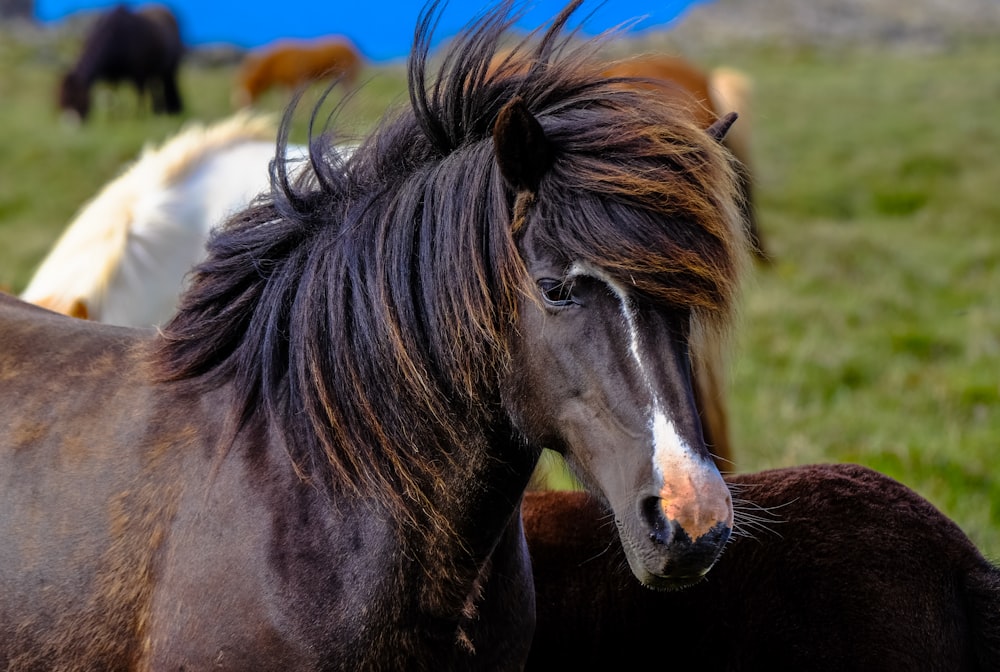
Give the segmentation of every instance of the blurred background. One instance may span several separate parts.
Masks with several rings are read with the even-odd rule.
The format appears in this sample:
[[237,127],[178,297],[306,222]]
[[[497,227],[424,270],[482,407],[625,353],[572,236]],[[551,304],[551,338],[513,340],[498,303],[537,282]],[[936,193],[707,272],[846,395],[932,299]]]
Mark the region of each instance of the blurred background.
[[[1000,3],[990,0],[714,0],[692,4],[610,3],[595,14],[596,30],[632,17],[650,16],[606,46],[610,56],[649,52],[679,55],[706,70],[737,69],[750,85],[749,110],[740,120],[750,134],[757,220],[772,260],[753,267],[728,364],[727,400],[733,472],[817,462],[858,462],[887,473],[915,489],[952,517],[995,562],[1000,555],[1000,304]],[[406,101],[403,63],[419,5],[410,3],[347,16],[332,3],[178,3],[176,12],[186,48],[178,75],[185,108],[179,115],[152,114],[128,87],[97,86],[86,123],[67,124],[56,102],[60,78],[76,62],[98,10],[54,2],[0,0],[0,285],[17,294],[76,212],[148,144],[158,144],[191,122],[219,121],[236,111],[233,92],[247,53],[279,37],[347,36],[359,48],[361,66],[353,95],[333,91],[346,137],[366,132],[387,109]],[[252,101],[252,109],[277,113],[288,103],[289,91],[275,86]],[[451,2],[442,38],[481,8],[481,4]],[[233,32],[215,27],[193,9],[204,4],[229,15]],[[552,11],[537,11],[523,25],[529,29]],[[305,119],[296,121],[295,139],[304,140]]]

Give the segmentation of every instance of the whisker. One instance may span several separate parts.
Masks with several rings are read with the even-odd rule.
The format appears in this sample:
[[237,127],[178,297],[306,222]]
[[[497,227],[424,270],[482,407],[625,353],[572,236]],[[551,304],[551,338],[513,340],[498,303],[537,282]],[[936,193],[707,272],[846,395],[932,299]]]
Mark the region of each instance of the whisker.
[[730,483],[729,487],[732,494],[734,514],[734,523],[732,537],[739,538],[759,539],[757,535],[770,534],[781,538],[781,533],[773,527],[787,522],[782,515],[782,509],[794,503],[797,498],[784,503],[768,506],[763,506],[750,499],[745,486]]

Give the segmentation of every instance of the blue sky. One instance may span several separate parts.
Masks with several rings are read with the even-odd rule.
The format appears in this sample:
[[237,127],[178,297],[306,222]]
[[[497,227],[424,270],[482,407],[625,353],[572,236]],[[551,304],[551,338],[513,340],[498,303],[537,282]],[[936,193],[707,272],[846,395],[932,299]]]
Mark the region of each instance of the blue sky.
[[[405,57],[412,40],[413,29],[422,4],[420,0],[273,0],[264,3],[250,0],[158,0],[174,9],[180,19],[184,40],[191,45],[225,42],[251,48],[284,37],[308,38],[329,34],[344,34],[352,38],[370,59],[380,61]],[[585,32],[594,33],[625,21],[642,18],[635,29],[662,27],[678,17],[689,5],[707,0],[589,0],[576,13],[580,17],[593,13],[584,25]],[[435,34],[441,39],[452,35],[488,4],[480,0],[450,0]],[[43,22],[55,21],[73,12],[113,6],[116,0],[36,0],[36,15]],[[564,7],[565,0],[530,0],[526,6],[530,8],[521,27],[534,28]],[[129,6],[145,3],[128,1]]]

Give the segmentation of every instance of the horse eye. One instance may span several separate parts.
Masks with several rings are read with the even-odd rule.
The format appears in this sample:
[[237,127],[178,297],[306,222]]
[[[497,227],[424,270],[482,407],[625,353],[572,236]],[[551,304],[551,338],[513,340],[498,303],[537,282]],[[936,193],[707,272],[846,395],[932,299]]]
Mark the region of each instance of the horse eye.
[[538,281],[538,285],[546,302],[550,305],[560,307],[578,303],[574,298],[573,293],[573,283],[551,278],[543,278]]

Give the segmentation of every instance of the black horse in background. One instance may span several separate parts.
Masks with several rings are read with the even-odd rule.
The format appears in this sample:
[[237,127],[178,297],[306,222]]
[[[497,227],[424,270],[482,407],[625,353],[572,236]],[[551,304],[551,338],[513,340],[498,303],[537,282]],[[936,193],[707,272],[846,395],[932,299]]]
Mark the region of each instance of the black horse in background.
[[85,40],[82,52],[75,66],[62,79],[59,92],[59,105],[61,109],[76,115],[82,122],[87,118],[90,108],[90,89],[96,81],[104,81],[115,85],[126,80],[134,85],[142,103],[148,90],[151,97],[153,113],[179,114],[183,107],[177,80],[177,74],[184,50],[177,19],[169,9],[160,5],[148,5],[134,12],[123,5],[118,5],[98,18]]

